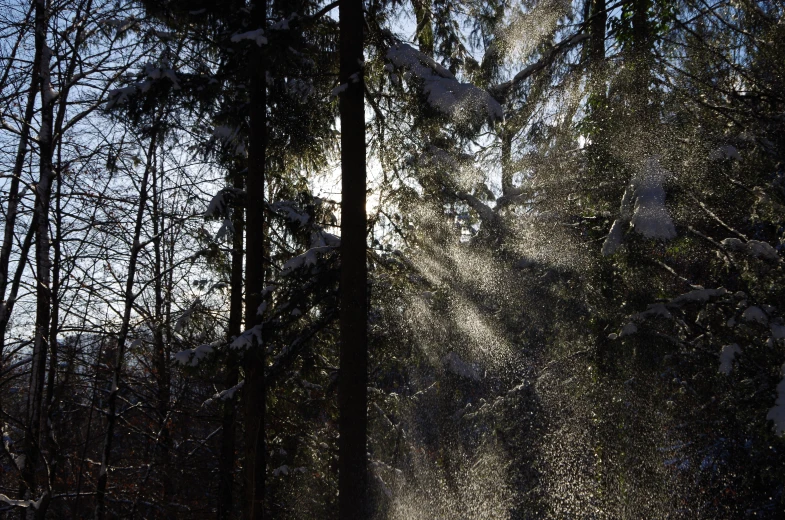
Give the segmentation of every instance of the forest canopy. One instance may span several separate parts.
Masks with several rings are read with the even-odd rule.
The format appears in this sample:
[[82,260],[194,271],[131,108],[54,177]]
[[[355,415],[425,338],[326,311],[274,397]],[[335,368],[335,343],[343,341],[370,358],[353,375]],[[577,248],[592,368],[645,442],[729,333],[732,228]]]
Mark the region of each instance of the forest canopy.
[[0,516],[11,518],[549,519],[783,518],[785,494],[785,5],[777,0],[60,0],[3,0],[0,9],[0,327]]

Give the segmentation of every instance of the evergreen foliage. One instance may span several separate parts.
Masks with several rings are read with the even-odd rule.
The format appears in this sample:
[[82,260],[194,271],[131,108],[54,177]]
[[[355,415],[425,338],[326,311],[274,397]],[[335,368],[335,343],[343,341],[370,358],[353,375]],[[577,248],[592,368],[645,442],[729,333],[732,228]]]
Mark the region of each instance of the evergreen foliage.
[[585,518],[782,518],[785,500],[785,8],[774,0],[479,0],[199,1],[7,0],[0,11],[0,202],[3,225],[0,253],[0,515],[36,518]]

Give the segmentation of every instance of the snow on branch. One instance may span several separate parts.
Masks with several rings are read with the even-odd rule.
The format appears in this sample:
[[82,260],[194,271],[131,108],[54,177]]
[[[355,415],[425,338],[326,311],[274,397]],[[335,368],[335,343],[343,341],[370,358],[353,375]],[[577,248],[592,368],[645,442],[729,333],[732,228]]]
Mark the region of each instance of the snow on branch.
[[197,297],[186,310],[184,310],[182,314],[178,319],[175,324],[174,331],[180,333],[184,328],[190,321],[193,316],[194,312],[198,309],[201,304],[201,301],[199,297]]
[[258,324],[246,330],[239,336],[232,341],[229,346],[232,349],[238,350],[241,349],[246,350],[255,345],[260,345],[263,343],[262,334],[262,325]]
[[663,185],[666,173],[659,164],[659,159],[655,156],[647,159],[641,174],[633,184],[635,191],[634,199],[635,203],[631,223],[635,230],[647,238],[668,240],[676,237],[675,227],[665,205],[665,192]]
[[234,234],[235,231],[233,223],[229,218],[225,218],[219,228],[214,237],[214,242],[220,242],[229,236]]
[[110,27],[115,30],[117,35],[119,35],[127,31],[136,25],[140,20],[132,16],[128,18],[109,18],[104,20],[103,19],[101,23],[106,26]]
[[673,222],[665,205],[666,194],[663,185],[667,172],[661,167],[658,156],[651,156],[646,159],[638,173],[631,181],[625,190],[620,207],[620,216],[614,221],[608,236],[602,246],[602,255],[607,256],[613,254],[622,243],[626,225],[628,224],[637,232],[647,238],[652,239],[670,240],[676,237],[676,232]]
[[422,88],[431,106],[446,115],[458,120],[474,120],[482,118],[492,120],[497,120],[503,118],[503,111],[501,105],[487,92],[469,83],[464,83],[457,80],[453,74],[428,56],[406,44],[398,44],[388,50],[386,57],[395,67],[406,71],[405,77],[414,78],[422,84]]
[[225,217],[229,215],[228,210],[231,205],[242,198],[245,193],[243,190],[237,188],[227,187],[220,190],[210,201],[204,213],[205,218],[214,218]]
[[316,266],[318,262],[318,257],[331,251],[337,248],[334,246],[317,246],[311,248],[304,253],[294,257],[285,262],[281,271],[281,276],[287,276],[295,271],[307,266]]
[[25,508],[31,507],[35,510],[38,510],[46,494],[45,492],[39,499],[35,501],[29,500],[18,500],[12,499],[8,497],[4,494],[0,494],[0,501],[13,506]]
[[[771,348],[778,341],[785,340],[785,325],[782,325],[782,317],[774,314],[776,308],[768,305],[746,305],[747,294],[741,292],[731,293],[726,288],[709,289],[696,286],[693,290],[675,297],[666,302],[655,303],[648,306],[647,310],[631,315],[620,333],[612,333],[607,338],[612,340],[638,333],[638,326],[651,318],[660,318],[681,321],[670,312],[691,305],[698,304],[705,309],[708,302],[722,303],[736,309],[736,316],[730,318],[726,323],[726,327],[732,328],[738,326],[741,321],[747,326],[755,325],[758,329],[765,328],[771,332],[766,344]],[[776,435],[785,435],[785,365],[782,365],[782,379],[778,385],[776,402],[769,410],[766,417],[774,422]],[[722,344],[718,357],[718,373],[728,376],[732,371],[735,358],[743,355],[742,347],[738,343]],[[733,300],[741,300],[738,306]],[[718,302],[717,298],[725,298]]]
[[295,224],[301,226],[306,226],[311,218],[307,212],[301,209],[295,201],[287,200],[283,200],[270,204],[270,209],[287,220],[291,224]]
[[174,360],[182,365],[196,366],[205,358],[214,351],[214,348],[220,346],[221,341],[217,341],[212,343],[199,346],[192,349],[187,349],[174,355]]
[[236,43],[245,40],[249,40],[253,41],[260,47],[263,45],[268,43],[267,39],[264,35],[264,30],[260,28],[255,30],[237,34],[232,35],[231,42]]
[[733,361],[737,354],[741,354],[741,347],[736,343],[722,346],[719,358],[720,364],[717,372],[727,375],[731,374]]
[[649,319],[654,318],[673,319],[674,317],[670,311],[680,309],[689,304],[698,303],[703,304],[708,302],[712,298],[721,297],[727,295],[728,291],[724,288],[712,289],[701,288],[697,288],[673,298],[669,301],[664,303],[661,302],[648,305],[647,310],[633,314],[629,318],[630,321],[621,329],[620,333],[612,333],[608,338],[613,340],[638,333],[638,326],[635,324],[641,324]]
[[765,242],[754,240],[750,240],[745,242],[737,238],[726,238],[721,241],[721,244],[731,251],[736,251],[743,252],[753,257],[776,263],[780,261],[779,255],[776,249],[769,244]]
[[170,82],[174,90],[180,90],[181,88],[177,75],[173,69],[165,67],[157,67],[151,64],[144,65],[142,76],[144,79],[120,88],[108,91],[106,109],[111,109],[116,106],[128,102],[130,98],[138,94],[143,94],[148,92],[155,82],[165,78]]
[[211,138],[208,143],[208,148],[212,149],[215,143],[220,143],[224,147],[226,151],[232,155],[240,157],[244,157],[246,152],[246,147],[239,127],[232,127],[219,125],[214,128]]
[[777,387],[777,394],[778,396],[774,406],[769,411],[766,418],[774,422],[775,431],[777,435],[785,435],[785,365],[783,365],[782,370],[783,379],[780,382]]
[[153,80],[159,80],[165,78],[171,82],[175,90],[180,90],[181,88],[179,81],[174,70],[170,68],[166,68],[156,67],[150,64],[146,64],[144,67],[144,72],[147,77]]
[[245,379],[237,384],[220,392],[216,392],[211,398],[206,400],[202,405],[203,406],[209,405],[211,403],[217,401],[224,401],[231,400],[234,396],[238,390],[240,390],[244,385]]

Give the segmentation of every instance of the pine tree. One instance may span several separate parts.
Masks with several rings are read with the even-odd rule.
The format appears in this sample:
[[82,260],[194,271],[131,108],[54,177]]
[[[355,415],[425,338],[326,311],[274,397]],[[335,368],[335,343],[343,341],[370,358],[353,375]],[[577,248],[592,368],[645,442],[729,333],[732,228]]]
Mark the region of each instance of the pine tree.
[[341,297],[339,322],[341,331],[338,397],[339,414],[339,519],[344,520],[360,520],[368,517],[370,511],[368,496],[367,426],[368,349],[367,334],[368,319],[367,300],[368,283],[366,261],[367,222],[366,211],[366,169],[363,36],[365,25],[362,0],[341,0],[339,7],[340,29],[340,80],[343,91],[340,95],[341,139],[341,270],[340,285]]

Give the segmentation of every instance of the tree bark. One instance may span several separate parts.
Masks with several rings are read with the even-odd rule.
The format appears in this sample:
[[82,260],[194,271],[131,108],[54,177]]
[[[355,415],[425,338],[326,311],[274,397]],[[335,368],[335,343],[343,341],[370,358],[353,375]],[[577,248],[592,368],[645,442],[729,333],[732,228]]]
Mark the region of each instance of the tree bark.
[[169,354],[164,335],[164,329],[168,324],[164,313],[165,300],[169,292],[164,275],[165,260],[161,242],[165,227],[163,204],[163,181],[164,177],[163,148],[161,154],[160,169],[154,169],[152,173],[152,212],[154,263],[153,267],[155,303],[154,301],[154,330],[153,334],[154,358],[157,386],[157,409],[160,428],[156,449],[160,467],[160,477],[162,485],[161,503],[167,504],[173,494],[173,484],[170,474],[170,457],[169,409],[171,397],[171,379],[169,367]]
[[103,520],[106,515],[106,506],[105,499],[110,461],[117,418],[117,397],[125,354],[126,342],[130,327],[130,322],[135,298],[134,287],[138,257],[141,249],[140,240],[148,196],[147,189],[151,172],[156,167],[155,158],[155,153],[157,142],[157,132],[155,128],[151,137],[147,155],[145,168],[139,190],[139,199],[125,289],[123,317],[117,339],[116,357],[113,369],[112,384],[107,401],[107,428],[102,451],[102,458],[96,488],[96,499],[94,517],[98,520]]
[[[39,482],[48,484],[48,480],[39,476],[39,461],[42,455],[42,414],[51,310],[51,272],[49,224],[50,197],[53,174],[53,129],[54,99],[51,93],[51,79],[50,62],[52,54],[46,43],[49,12],[45,0],[37,0],[35,8],[35,38],[36,52],[40,54],[39,73],[39,90],[41,94],[41,126],[39,134],[39,179],[37,184],[34,210],[37,220],[35,235],[36,295],[36,314],[30,389],[27,406],[24,445],[26,459],[23,474],[30,495],[28,499],[37,500]],[[44,512],[36,513],[35,518],[42,518],[48,504],[49,493],[44,492],[45,496],[41,507]]]
[[589,47],[589,60],[591,65],[596,67],[605,60],[605,30],[607,23],[607,15],[606,0],[591,0],[591,5],[589,27],[590,36]]
[[502,179],[502,192],[503,196],[510,196],[513,191],[513,177],[514,173],[512,167],[512,145],[513,133],[511,130],[512,124],[504,122],[501,127],[500,137],[501,141],[501,157]]
[[[250,120],[248,169],[246,183],[247,196],[246,263],[245,295],[246,299],[245,318],[245,328],[253,327],[258,321],[257,311],[261,301],[261,293],[264,287],[265,259],[264,245],[266,148],[267,144],[267,108],[266,71],[263,49],[255,50],[255,66],[251,75],[249,112]],[[255,345],[245,353],[244,361],[245,382],[243,392],[245,423],[245,517],[250,520],[264,518],[264,502],[266,463],[265,458],[265,416],[266,394],[264,374],[265,366],[264,345]],[[266,29],[267,11],[267,0],[257,0],[253,5],[251,15],[253,27]]]
[[[42,435],[49,457],[48,483],[47,488],[51,490],[56,478],[58,467],[58,463],[62,455],[57,448],[56,436],[53,426],[53,419],[55,388],[58,364],[58,346],[57,339],[59,331],[60,313],[60,301],[59,297],[62,256],[61,242],[62,238],[62,187],[61,183],[62,169],[62,162],[60,158],[60,148],[58,147],[58,163],[55,180],[57,188],[55,193],[54,224],[55,234],[52,246],[54,257],[51,279],[51,312],[49,334],[49,357],[45,399],[43,404],[46,419],[43,423],[45,433]],[[42,517],[46,512],[41,512]],[[46,505],[42,503],[42,508]]]
[[631,68],[633,76],[631,81],[632,117],[641,119],[648,124],[652,115],[648,106],[651,98],[649,87],[651,82],[653,61],[651,31],[649,17],[649,0],[633,0],[632,27]]
[[[219,464],[219,481],[218,514],[219,520],[224,520],[232,518],[233,508],[233,495],[234,481],[233,476],[235,460],[235,445],[236,399],[234,394],[230,399],[226,399],[223,404],[222,431],[222,440]],[[229,341],[240,335],[242,328],[243,306],[243,270],[244,214],[242,206],[238,204],[233,210],[233,224],[234,230],[231,259],[231,290],[228,329],[227,333]],[[239,380],[237,357],[230,349],[226,365],[226,376],[225,385],[227,389],[236,386]],[[233,174],[233,188],[242,190],[244,186],[241,174],[235,170]]]
[[369,513],[366,441],[367,435],[367,399],[368,363],[367,344],[366,177],[363,58],[363,37],[364,21],[362,0],[341,0],[339,5],[340,51],[340,83],[348,86],[340,98],[342,192],[341,221],[340,328],[340,350],[338,392],[339,418],[339,519],[344,520],[357,520],[367,518]]

